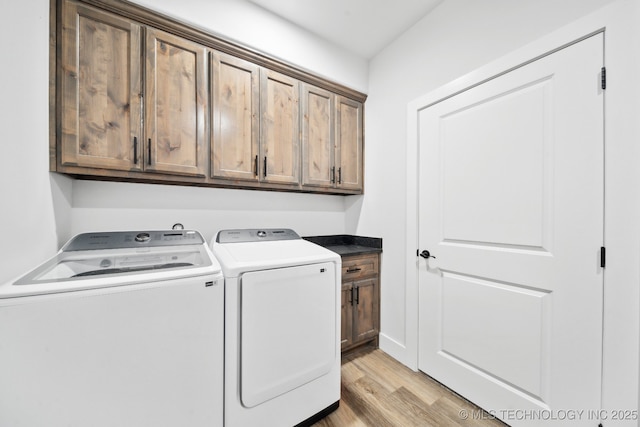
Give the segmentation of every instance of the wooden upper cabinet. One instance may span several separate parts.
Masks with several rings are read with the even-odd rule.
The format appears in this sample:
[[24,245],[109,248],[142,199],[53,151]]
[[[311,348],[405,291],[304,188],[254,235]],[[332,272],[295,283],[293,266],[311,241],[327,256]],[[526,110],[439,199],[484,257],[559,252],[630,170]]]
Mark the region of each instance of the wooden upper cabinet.
[[61,65],[60,86],[60,140],[59,149],[60,163],[64,166],[76,166],[126,171],[139,169],[140,165],[136,161],[136,143],[140,144],[141,109],[140,104],[141,84],[140,65],[141,27],[126,19],[74,2],[68,1],[63,3],[62,14],[62,29],[63,47],[60,58]]
[[339,194],[362,194],[363,154],[363,104],[365,95],[207,33],[130,2],[115,0],[53,0],[55,22],[50,31],[51,74],[50,79],[50,167],[52,171],[109,180],[130,180],[178,184]]
[[146,141],[145,160],[145,170],[158,172],[206,177],[207,169],[208,149],[205,123],[208,95],[206,64],[206,48],[198,44],[159,30],[148,28],[146,37],[145,132]]
[[338,174],[337,181],[339,188],[363,191],[363,186],[363,104],[359,102],[340,96],[336,96],[336,138]]
[[302,85],[302,151],[303,185],[308,187],[334,188],[358,193],[363,191],[363,170],[362,103],[355,101],[309,85]]
[[258,180],[259,133],[259,92],[260,88],[259,67],[247,61],[217,52],[211,52],[212,113],[211,150],[211,176],[215,178],[250,180],[254,181]]
[[284,183],[299,184],[300,180],[299,165],[300,161],[299,106],[299,81],[274,71],[262,68],[261,73],[260,115],[261,119],[260,140],[261,155],[258,164],[263,182]]
[[302,107],[302,184],[306,186],[333,187],[336,182],[334,124],[335,109],[334,104],[335,95],[330,92],[307,84],[303,84],[301,97]]

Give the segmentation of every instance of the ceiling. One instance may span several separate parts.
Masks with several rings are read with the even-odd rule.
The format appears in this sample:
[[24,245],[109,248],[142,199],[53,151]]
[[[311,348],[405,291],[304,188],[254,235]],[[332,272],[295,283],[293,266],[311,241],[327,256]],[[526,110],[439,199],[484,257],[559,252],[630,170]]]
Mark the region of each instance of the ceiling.
[[325,39],[367,59],[372,57],[437,6],[444,0],[247,0]]

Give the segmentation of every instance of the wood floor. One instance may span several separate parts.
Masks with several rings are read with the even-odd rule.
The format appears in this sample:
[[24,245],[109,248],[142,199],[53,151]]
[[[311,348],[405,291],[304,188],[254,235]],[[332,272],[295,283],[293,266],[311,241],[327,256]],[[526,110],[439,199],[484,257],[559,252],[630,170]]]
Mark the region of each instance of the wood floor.
[[345,356],[342,362],[341,399],[339,408],[328,416],[313,425],[315,427],[410,427],[414,426],[453,427],[459,426],[488,427],[506,426],[506,424],[492,418],[474,405],[456,395],[423,373],[414,372],[380,350],[376,349]]

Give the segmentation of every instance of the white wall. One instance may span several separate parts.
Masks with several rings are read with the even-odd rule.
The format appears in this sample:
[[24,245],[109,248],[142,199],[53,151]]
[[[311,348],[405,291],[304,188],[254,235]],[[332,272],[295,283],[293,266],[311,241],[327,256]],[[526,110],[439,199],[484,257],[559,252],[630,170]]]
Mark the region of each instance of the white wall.
[[73,207],[71,221],[73,234],[89,231],[144,229],[167,229],[178,222],[189,228],[199,230],[209,241],[220,228],[252,228],[284,227],[293,229],[302,235],[345,234],[344,198],[339,196],[207,188],[191,187],[172,187],[163,185],[86,181],[78,180],[73,182]]
[[[635,29],[638,16],[638,2],[633,0],[565,1],[447,0],[372,60],[370,64],[369,96],[366,107],[366,196],[348,207],[347,222],[359,234],[379,233],[384,240],[382,283],[382,326],[381,347],[408,365],[417,367],[417,288],[411,266],[415,251],[415,236],[406,233],[407,208],[415,209],[416,201],[407,198],[407,103],[427,93],[556,30],[603,6],[611,5],[586,18],[590,32],[606,26],[606,61],[611,82],[606,95],[607,126],[606,181],[606,243],[610,257],[605,275],[605,332],[603,402],[606,408],[636,409],[638,405],[638,318],[640,271],[640,210],[638,206],[640,187],[638,136],[637,116],[640,112],[637,94],[640,89],[636,76],[640,71],[637,59],[639,31]],[[617,425],[614,421],[608,420],[606,425]]]
[[323,40],[279,17],[245,0],[133,0],[133,2],[195,25],[255,50],[296,65],[317,75],[326,77],[334,81],[366,93],[368,87],[367,82],[368,63],[345,50]]
[[[4,234],[0,244],[0,283],[12,280],[54,254],[64,242],[78,232],[102,230],[170,227],[174,222],[181,222],[187,227],[200,229],[208,240],[218,228],[288,226],[304,235],[345,233],[345,198],[336,196],[299,194],[73,180],[62,175],[48,172],[49,0],[32,0],[28,2],[15,2],[0,16],[0,30],[4,59],[0,74],[3,98],[0,104],[1,128],[0,183],[0,216]],[[139,0],[140,4],[200,27],[357,90],[367,91],[367,62],[243,0]]]
[[55,252],[70,229],[69,217],[70,213],[71,181],[64,177],[51,177],[48,171],[48,122],[49,0],[33,0],[28,3],[18,3],[0,16],[0,38],[5,57],[0,72],[0,81],[2,97],[0,104],[0,226],[2,230],[2,238],[0,242],[0,283],[13,278],[29,269]]

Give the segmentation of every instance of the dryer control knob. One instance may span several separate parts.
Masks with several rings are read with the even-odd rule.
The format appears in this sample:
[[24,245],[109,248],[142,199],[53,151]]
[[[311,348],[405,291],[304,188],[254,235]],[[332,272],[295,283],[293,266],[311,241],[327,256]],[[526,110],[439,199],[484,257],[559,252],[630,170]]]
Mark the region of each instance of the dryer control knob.
[[266,231],[260,230],[257,232],[257,236],[260,237],[266,237],[267,234]]
[[140,233],[136,235],[135,240],[138,242],[143,242],[141,243],[147,242],[150,240],[150,236],[149,233]]

